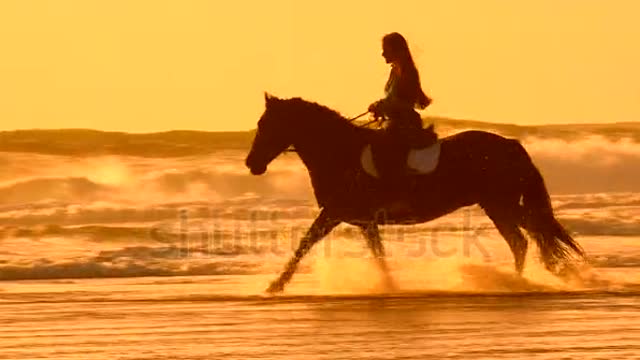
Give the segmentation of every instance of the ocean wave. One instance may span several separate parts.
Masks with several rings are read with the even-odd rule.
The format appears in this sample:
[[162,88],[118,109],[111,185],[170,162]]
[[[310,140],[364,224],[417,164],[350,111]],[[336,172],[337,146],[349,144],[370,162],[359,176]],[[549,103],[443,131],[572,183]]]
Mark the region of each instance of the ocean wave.
[[[97,229],[86,226],[133,227],[142,226],[147,229],[166,229],[167,225],[175,226],[183,221],[188,221],[189,226],[193,228],[200,223],[207,227],[219,226],[223,222],[238,225],[266,222],[273,224],[288,221],[307,221],[319,212],[311,201],[299,199],[284,199],[264,198],[252,196],[213,202],[180,202],[136,205],[101,202],[86,204],[66,204],[62,203],[39,204],[32,206],[8,206],[0,209],[0,226],[9,229],[24,228],[37,234],[47,228],[51,231],[60,231],[63,226],[66,234]],[[76,227],[74,231],[71,227]]]
[[561,223],[573,232],[575,237],[584,236],[636,236],[640,235],[640,224],[638,223],[638,219],[623,219],[610,217],[605,219],[594,219],[574,218],[570,219],[564,218],[560,218]]
[[636,255],[614,254],[599,254],[594,256],[590,256],[588,260],[590,265],[594,267],[601,268],[640,268],[640,256]]
[[44,201],[48,201],[52,199],[60,200],[89,201],[94,201],[107,195],[110,190],[108,186],[98,184],[86,178],[80,177],[45,177],[25,180],[19,180],[11,184],[0,187],[0,204],[23,203],[28,203]]
[[640,193],[626,192],[611,192],[609,193],[595,193],[575,195],[562,195],[553,197],[553,206],[556,211],[562,211],[611,208],[633,208],[640,207]]
[[11,280],[70,279],[95,278],[139,277],[158,276],[189,276],[212,275],[244,275],[257,273],[251,264],[210,263],[188,266],[189,267],[152,265],[131,263],[114,265],[105,263],[85,262],[70,262],[55,264],[41,264],[30,266],[8,265],[0,265],[0,280],[4,281]]
[[129,227],[119,226],[104,226],[98,225],[72,226],[68,227],[57,225],[46,225],[44,226],[24,227],[6,226],[0,229],[0,238],[14,238],[18,237],[25,238],[63,237],[68,239],[76,237],[96,242],[144,242],[145,240],[154,241],[177,242],[180,234],[161,231],[155,226],[133,226]]
[[462,120],[439,117],[426,117],[425,122],[435,124],[438,132],[444,136],[466,130],[478,130],[498,133],[505,136],[522,140],[529,138],[550,139],[556,139],[570,142],[590,137],[600,137],[610,141],[617,141],[623,139],[628,139],[639,144],[640,140],[640,122],[624,122],[596,124],[570,124],[522,125],[499,123],[495,123],[467,120]]
[[525,147],[532,157],[535,163],[540,169],[551,192],[556,193],[587,193],[610,192],[640,192],[640,144],[627,138],[614,140],[598,136],[594,137],[586,137],[570,141],[559,139],[528,138],[523,143]]
[[[3,213],[0,217],[0,238],[19,237],[35,238],[48,237],[82,238],[97,242],[127,242],[142,241],[175,242],[183,231],[192,237],[206,237],[225,240],[240,236],[256,236],[262,239],[268,238],[274,233],[286,233],[301,236],[311,224],[318,210],[311,204],[288,208],[276,205],[270,208],[263,204],[261,208],[222,206],[207,204],[163,204],[156,207],[145,207],[141,208],[119,207],[69,209],[65,207],[52,211],[48,209],[39,214],[29,211]],[[561,209],[556,211],[559,220],[575,237],[588,236],[640,236],[640,207],[617,207],[610,208],[581,208]],[[399,227],[382,227],[383,234],[417,236],[437,233],[441,234],[484,233],[495,231],[495,226],[479,208],[475,207],[423,224]],[[333,236],[359,237],[359,229],[344,225],[332,231]]]
[[211,250],[199,249],[197,247],[189,248],[186,254],[186,249],[176,246],[157,247],[145,246],[133,246],[115,250],[105,250],[98,253],[95,257],[75,260],[36,259],[30,262],[23,260],[16,263],[0,263],[0,280],[70,279],[75,278],[103,278],[126,277],[169,276],[222,275],[243,275],[260,273],[261,264],[244,259],[240,256],[253,252],[250,248],[233,246]]
[[[281,199],[312,198],[308,177],[295,157],[279,159],[271,168],[269,173],[261,177],[251,176],[243,163],[243,153],[218,157],[186,158],[174,161],[107,157],[85,158],[75,161],[48,155],[27,155],[23,154],[6,157],[10,161],[0,185],[0,210],[11,208],[34,208],[40,204],[78,204],[85,205],[99,202],[125,205],[201,201],[215,202],[238,198],[252,194],[265,198],[276,196]],[[25,163],[34,165],[25,168]]]
[[238,132],[171,131],[156,133],[138,134],[119,132],[112,132],[84,129],[61,129],[57,130],[27,130],[5,131],[0,132],[0,151],[13,152],[83,156],[114,155],[129,155],[147,157],[168,157],[202,155],[230,149],[247,149],[251,142],[254,134],[250,131]]

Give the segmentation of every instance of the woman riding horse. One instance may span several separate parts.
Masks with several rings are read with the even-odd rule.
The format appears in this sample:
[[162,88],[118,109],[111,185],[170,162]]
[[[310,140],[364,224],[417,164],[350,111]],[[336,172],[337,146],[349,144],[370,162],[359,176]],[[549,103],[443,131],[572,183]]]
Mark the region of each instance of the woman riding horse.
[[431,103],[431,99],[427,97],[421,88],[419,74],[413,60],[406,40],[401,34],[394,32],[384,36],[382,42],[382,55],[387,63],[391,65],[390,75],[384,89],[386,96],[382,99],[371,104],[368,109],[377,118],[384,117],[388,119],[386,135],[382,145],[385,155],[382,159],[380,174],[386,190],[390,190],[396,198],[399,192],[405,193],[408,188],[408,174],[406,164],[407,154],[412,143],[422,135],[422,119],[415,109],[424,109]]
[[378,199],[378,180],[362,171],[361,155],[378,137],[380,131],[357,126],[338,113],[324,106],[298,98],[281,99],[265,94],[265,111],[259,119],[255,137],[245,163],[253,175],[265,174],[269,163],[293,145],[308,171],[320,212],[311,225],[279,277],[270,284],[268,292],[280,292],[291,279],[299,263],[314,245],[341,223],[348,223],[360,228],[384,276],[388,289],[393,289],[393,283],[385,258],[385,253],[378,227],[387,224],[418,224],[438,218],[466,206],[479,205],[492,221],[512,252],[516,272],[522,275],[529,243],[522,230],[526,231],[538,246],[544,267],[558,275],[571,268],[573,261],[584,259],[584,251],[555,217],[550,197],[541,174],[520,141],[481,131],[466,131],[440,139],[440,154],[437,167],[430,173],[414,177],[414,186],[409,193],[400,181],[406,179],[406,159],[407,143],[413,135],[422,136],[421,120],[415,109],[428,107],[430,100],[421,89],[418,74],[404,38],[396,32],[383,37],[383,56],[392,65],[391,74],[386,87],[387,97],[371,105],[370,109],[376,116],[385,115],[390,119],[386,139],[395,143],[392,148],[401,149],[402,158],[393,155],[381,173],[386,183],[395,183],[390,193],[410,194],[411,206],[401,210],[392,206],[394,198]]

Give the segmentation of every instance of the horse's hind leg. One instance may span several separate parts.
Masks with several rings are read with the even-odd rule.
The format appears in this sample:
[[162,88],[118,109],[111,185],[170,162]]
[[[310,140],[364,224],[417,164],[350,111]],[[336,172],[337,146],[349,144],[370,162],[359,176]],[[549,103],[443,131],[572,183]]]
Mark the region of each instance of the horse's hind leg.
[[367,244],[376,258],[385,258],[385,251],[379,231],[378,225],[374,223],[370,223],[365,225],[361,225],[360,228],[367,241]]
[[521,275],[523,271],[528,247],[528,241],[518,226],[519,220],[515,213],[511,212],[500,211],[485,209],[486,213],[491,219],[501,235],[507,242],[514,257],[515,261],[515,270]]
[[383,274],[386,290],[392,291],[396,289],[396,287],[390,273],[385,257],[385,252],[378,226],[375,222],[360,226],[361,230],[367,241],[367,246],[371,249],[378,266]]

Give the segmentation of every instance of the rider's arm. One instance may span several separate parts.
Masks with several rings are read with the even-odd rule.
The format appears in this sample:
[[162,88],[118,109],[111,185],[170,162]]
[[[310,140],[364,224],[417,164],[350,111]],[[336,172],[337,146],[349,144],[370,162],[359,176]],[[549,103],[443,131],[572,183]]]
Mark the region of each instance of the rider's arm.
[[409,77],[405,76],[403,77],[398,70],[394,68],[391,71],[389,79],[385,88],[386,96],[378,102],[382,110],[398,107],[408,108],[412,108],[415,101],[415,97],[412,90],[412,85]]

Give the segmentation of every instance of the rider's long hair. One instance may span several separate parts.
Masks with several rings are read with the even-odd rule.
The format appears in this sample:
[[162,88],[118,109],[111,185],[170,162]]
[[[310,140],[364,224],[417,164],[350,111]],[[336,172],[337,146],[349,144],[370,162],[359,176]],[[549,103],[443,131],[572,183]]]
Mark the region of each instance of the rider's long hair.
[[383,43],[387,46],[397,55],[402,67],[402,77],[408,77],[404,80],[412,87],[411,91],[416,95],[415,106],[420,109],[424,109],[429,105],[430,101],[422,89],[419,74],[414,62],[406,39],[400,34],[396,32],[387,34],[383,38]]

